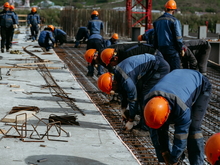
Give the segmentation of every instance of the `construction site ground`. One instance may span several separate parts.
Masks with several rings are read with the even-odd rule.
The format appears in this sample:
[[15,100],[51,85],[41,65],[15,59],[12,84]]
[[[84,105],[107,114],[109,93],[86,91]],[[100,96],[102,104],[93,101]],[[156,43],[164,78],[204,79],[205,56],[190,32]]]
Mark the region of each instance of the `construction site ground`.
[[[50,139],[67,141],[69,142],[55,141],[48,140],[46,136],[41,140],[45,142],[24,142],[19,138],[2,138],[0,142],[1,156],[0,165],[18,165],[31,164],[60,165],[94,165],[115,164],[119,165],[130,164],[134,165],[138,163],[132,154],[125,146],[120,139],[116,135],[112,127],[100,112],[81,86],[76,80],[76,76],[66,66],[53,50],[50,50],[49,54],[44,54],[36,41],[27,40],[29,32],[24,28],[20,28],[21,34],[14,35],[14,42],[12,50],[18,50],[24,54],[10,54],[9,52],[1,53],[2,58],[0,61],[2,81],[0,79],[0,89],[1,93],[0,98],[1,102],[0,107],[0,117],[2,118],[9,113],[14,106],[36,106],[41,110],[35,115],[40,118],[48,118],[51,114],[62,115],[70,115],[75,114],[80,125],[62,125],[61,127],[72,136],[68,137],[66,133],[61,131],[61,137],[50,137]],[[33,65],[36,59],[24,52],[22,48],[28,46],[27,50],[33,53],[45,61],[47,67],[51,67],[50,72],[57,84],[67,93],[69,97],[74,99],[76,106],[85,113],[85,117],[79,112],[74,110],[59,97],[53,96],[56,93],[47,86],[45,80],[38,69],[36,70],[37,65]],[[28,141],[35,140],[28,138],[33,131],[33,137],[38,137],[34,130],[34,126],[40,134],[45,134],[47,127],[44,123],[40,123],[38,127],[35,127],[39,120],[33,116],[27,120],[27,137],[22,140]],[[0,121],[0,129],[7,131],[11,126]],[[6,134],[15,136],[19,134],[14,128]],[[55,128],[51,128],[50,134],[56,134],[57,132]],[[6,73],[9,71],[10,67],[18,67],[13,69],[7,77]],[[25,63],[32,63],[28,66],[35,69],[26,68]],[[42,163],[36,161],[42,159]],[[0,139],[3,135],[0,132]],[[12,88],[16,86],[19,88]]]

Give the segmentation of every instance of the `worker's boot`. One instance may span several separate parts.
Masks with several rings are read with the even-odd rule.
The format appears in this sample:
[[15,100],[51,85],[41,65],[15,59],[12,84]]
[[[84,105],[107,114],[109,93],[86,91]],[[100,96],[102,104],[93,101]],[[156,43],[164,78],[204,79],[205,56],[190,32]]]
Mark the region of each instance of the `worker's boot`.
[[1,52],[4,53],[4,48],[1,48]]
[[6,52],[9,52],[9,49],[6,49]]

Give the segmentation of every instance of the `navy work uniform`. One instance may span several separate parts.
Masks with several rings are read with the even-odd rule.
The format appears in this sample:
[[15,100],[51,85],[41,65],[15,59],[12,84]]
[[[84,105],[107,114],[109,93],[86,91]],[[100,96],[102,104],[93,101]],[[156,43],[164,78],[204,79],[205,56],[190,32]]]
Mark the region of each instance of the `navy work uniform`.
[[12,11],[8,11],[2,10],[4,11],[0,12],[0,18],[1,34],[2,39],[1,42],[1,49],[3,53],[4,51],[4,46],[6,41],[6,50],[9,50],[10,43],[11,41],[11,37],[13,29],[13,24],[18,24],[18,23],[15,17],[14,13],[10,12]]
[[[200,72],[204,75],[206,75],[207,69],[207,64],[209,57],[211,49],[211,46],[209,42],[201,39],[197,39],[199,40],[194,40],[186,41],[182,42],[184,43],[185,53],[186,59],[187,57],[187,52],[188,54],[190,50],[193,57],[194,56],[196,59],[198,64],[198,68]],[[187,59],[186,60],[183,56],[182,60],[183,66],[184,68],[188,68],[187,65],[188,64]]]
[[80,27],[76,35],[76,41],[75,48],[77,48],[80,42],[80,40],[82,40],[83,38],[84,41],[89,38],[89,35],[87,27]]
[[[96,49],[99,53],[104,47],[104,41],[103,37],[99,34],[94,34],[90,36],[87,43],[87,50],[90,49]],[[91,76],[93,76],[94,70],[94,64],[89,64],[88,62],[88,74],[86,75]],[[104,73],[103,68],[103,66],[99,65],[98,66],[98,75],[102,75]]]
[[[38,42],[40,46],[45,48],[47,52],[48,51],[49,51],[50,48],[52,48],[55,42],[55,38],[54,40],[53,35],[51,29],[51,28],[45,28],[40,34],[38,41]],[[53,43],[50,43],[51,42]]]
[[37,12],[33,13],[32,11],[29,15],[28,13],[27,20],[28,25],[32,24],[31,25],[30,29],[31,31],[32,38],[33,42],[35,40],[37,40],[38,32],[39,34],[39,29],[38,24],[40,24],[40,18]]
[[148,30],[141,36],[142,40],[142,41],[146,41],[147,44],[153,45],[154,41],[154,29],[150,29]]
[[99,17],[97,16],[93,15],[91,16],[92,20],[89,21],[87,27],[90,31],[90,35],[95,34],[100,34],[102,28],[103,30],[104,27],[103,22],[97,18]]
[[61,45],[66,42],[66,36],[67,36],[65,32],[63,30],[55,28],[54,30],[55,40],[56,44],[59,40],[60,45]]
[[[168,101],[170,110],[170,114],[166,122],[158,129],[151,129],[151,136],[153,144],[156,150],[157,156],[160,162],[164,161],[161,153],[166,151],[170,151],[170,161],[175,163],[179,161],[180,158],[187,146],[189,162],[193,165],[199,165],[203,164],[204,156],[204,145],[203,136],[201,130],[201,124],[207,108],[210,99],[211,93],[211,85],[208,79],[199,72],[194,70],[188,69],[176,69],[168,74],[159,81],[150,91],[144,98],[144,107],[151,98],[158,96],[162,96]],[[174,138],[172,148],[169,142],[168,129],[169,131],[169,125],[174,123]]]
[[[10,46],[11,48],[12,44],[14,33],[14,27],[12,31],[11,38]],[[12,13],[14,13],[15,17],[17,23],[19,23],[19,19],[17,14],[13,11]]]
[[155,20],[153,24],[154,28],[154,47],[158,49],[163,55],[165,59],[169,64],[171,69],[171,71],[175,69],[180,69],[180,59],[179,54],[183,49],[183,45],[182,41],[183,41],[181,34],[181,25],[179,21],[174,16],[170,14],[165,12],[165,13],[156,20]]
[[105,40],[105,44],[104,47],[106,48],[112,45],[117,44],[117,41],[114,42],[112,38],[111,38],[107,40]]
[[[162,55],[158,50],[155,56],[147,53],[134,56],[127,58],[122,61],[117,65],[116,65],[114,73],[114,78],[119,86],[119,91],[117,91],[121,96],[121,106],[122,108],[126,108],[129,103],[129,117],[130,119],[134,119],[135,115],[138,114],[138,106],[139,104],[143,105],[143,98],[158,81],[167,74],[169,73],[170,69],[169,65],[164,59]],[[143,110],[141,110],[141,128],[144,130],[148,130],[148,129],[144,121],[143,112]]]

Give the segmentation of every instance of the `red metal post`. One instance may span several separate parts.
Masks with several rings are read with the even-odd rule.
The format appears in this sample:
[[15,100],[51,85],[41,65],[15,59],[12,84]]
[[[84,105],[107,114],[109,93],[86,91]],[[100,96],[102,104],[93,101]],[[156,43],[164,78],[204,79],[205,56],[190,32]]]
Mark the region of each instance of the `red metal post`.
[[131,30],[130,32],[131,28],[131,1],[133,0],[126,0],[126,20],[128,23],[129,27],[129,31],[128,32],[130,36]]
[[[143,0],[133,0],[135,2],[133,6],[131,6],[131,2],[132,0],[126,0],[126,11],[127,17],[126,17],[129,24],[129,33],[130,35],[131,23],[131,18],[132,18],[136,21],[132,26],[132,27],[136,25],[138,23],[140,23],[142,25],[141,21],[145,19],[145,29],[147,30],[151,28],[151,8],[152,0],[145,0],[146,1],[146,4],[144,5],[140,2],[145,1]],[[144,12],[132,12],[132,9],[136,6],[139,5],[143,7],[146,11]],[[146,15],[138,20],[133,16],[131,15],[134,14],[144,14]]]

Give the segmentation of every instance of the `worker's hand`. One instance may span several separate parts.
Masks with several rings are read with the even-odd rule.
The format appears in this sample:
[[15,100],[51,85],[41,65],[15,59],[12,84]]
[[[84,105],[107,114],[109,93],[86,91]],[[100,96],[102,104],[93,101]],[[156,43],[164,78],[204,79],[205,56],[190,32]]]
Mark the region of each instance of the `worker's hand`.
[[129,131],[133,128],[134,124],[134,122],[132,122],[128,121],[126,124],[124,129],[127,131]]
[[41,26],[39,23],[38,25],[39,29]]
[[183,49],[180,53],[181,57],[184,57],[185,53],[185,51]]
[[121,115],[123,119],[127,119],[126,115],[125,114],[126,108],[121,108]]
[[58,46],[54,43],[53,46],[54,48]]
[[17,24],[13,24],[13,28],[16,29],[18,28]]
[[29,27],[32,27],[32,24],[29,24]]

